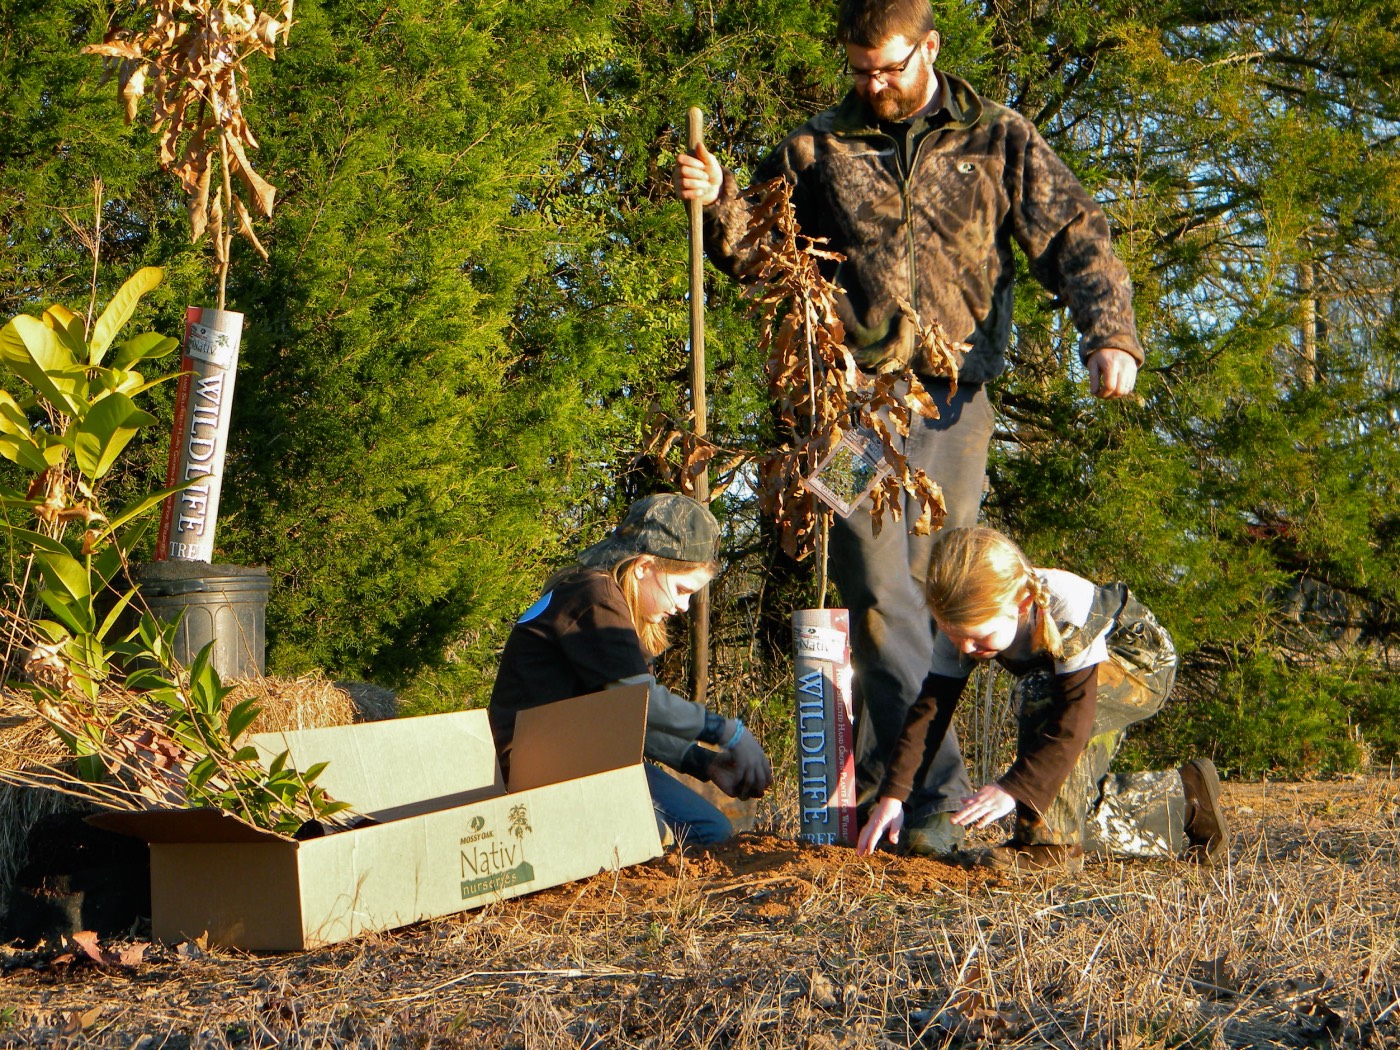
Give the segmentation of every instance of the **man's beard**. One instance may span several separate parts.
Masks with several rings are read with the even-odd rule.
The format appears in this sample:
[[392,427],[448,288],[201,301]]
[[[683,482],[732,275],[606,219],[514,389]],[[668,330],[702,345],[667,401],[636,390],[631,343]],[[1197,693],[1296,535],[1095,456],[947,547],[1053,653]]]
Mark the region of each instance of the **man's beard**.
[[880,120],[897,121],[905,119],[917,113],[924,105],[928,95],[930,72],[928,64],[920,59],[918,66],[918,74],[912,83],[906,87],[891,83],[877,95],[867,93],[865,97],[873,112]]

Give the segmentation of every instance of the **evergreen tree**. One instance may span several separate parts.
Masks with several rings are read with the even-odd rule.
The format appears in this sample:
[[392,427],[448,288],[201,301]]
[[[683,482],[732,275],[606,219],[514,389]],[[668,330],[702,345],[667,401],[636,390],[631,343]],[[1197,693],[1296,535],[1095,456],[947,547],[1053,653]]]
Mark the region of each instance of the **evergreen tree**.
[[234,422],[243,444],[228,483],[240,494],[224,533],[229,550],[270,562],[276,578],[273,657],[283,671],[316,666],[398,682],[455,659],[453,695],[421,700],[436,707],[485,697],[502,619],[526,605],[560,534],[553,526],[578,499],[579,478],[567,469],[571,449],[583,443],[571,411],[578,380],[566,374],[516,378],[511,371],[520,352],[508,341],[519,295],[548,276],[548,255],[559,230],[529,202],[529,192],[552,175],[554,158],[582,119],[581,57],[589,47],[591,10],[567,2],[511,6],[400,1],[380,10],[330,1],[299,6],[293,43],[256,86],[268,113],[263,151],[270,169],[285,172],[286,191],[268,241],[270,263],[248,259],[237,275],[237,299],[254,317]]
[[[1169,4],[1144,23],[1142,12],[1112,5],[998,24],[1012,56],[997,73],[1009,97],[1045,122],[1049,137],[1104,199],[1135,280],[1140,324],[1149,352],[1143,407],[1091,408],[1053,363],[1074,356],[1062,320],[1039,295],[1025,300],[1018,344],[1019,373],[1000,392],[1011,443],[997,465],[993,510],[1046,559],[1129,579],[1171,626],[1188,656],[1182,690],[1196,701],[1167,720],[1184,749],[1204,745],[1241,767],[1336,768],[1358,757],[1347,729],[1356,719],[1392,755],[1396,691],[1376,660],[1393,641],[1397,602],[1395,548],[1383,539],[1393,520],[1397,479],[1394,372],[1397,209],[1394,76],[1396,13],[1385,5],[1230,8]],[[1304,592],[1326,595],[1325,608],[1304,609]],[[1280,735],[1260,747],[1265,722]]]

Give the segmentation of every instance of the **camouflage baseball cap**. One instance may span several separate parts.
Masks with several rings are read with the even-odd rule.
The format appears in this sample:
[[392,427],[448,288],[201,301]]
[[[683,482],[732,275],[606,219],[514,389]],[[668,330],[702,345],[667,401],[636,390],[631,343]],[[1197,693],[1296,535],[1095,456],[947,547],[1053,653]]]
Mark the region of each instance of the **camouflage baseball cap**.
[[607,539],[585,550],[578,559],[585,565],[601,565],[631,554],[646,554],[681,562],[706,564],[714,562],[718,555],[720,536],[719,524],[706,506],[687,496],[673,493],[663,493],[645,497],[632,504],[622,522]]

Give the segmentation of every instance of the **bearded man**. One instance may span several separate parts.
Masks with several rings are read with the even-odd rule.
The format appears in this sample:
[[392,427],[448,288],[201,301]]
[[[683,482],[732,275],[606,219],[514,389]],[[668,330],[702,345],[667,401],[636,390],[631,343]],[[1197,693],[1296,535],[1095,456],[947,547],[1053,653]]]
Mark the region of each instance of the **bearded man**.
[[[943,488],[948,528],[975,525],[985,484],[987,456],[995,420],[984,386],[1004,371],[1012,326],[1014,243],[1022,247],[1037,281],[1066,304],[1081,336],[1079,351],[1094,395],[1114,399],[1131,393],[1141,359],[1126,268],[1113,254],[1105,215],[1030,122],[1018,113],[980,96],[968,83],[935,67],[941,44],[928,0],[843,0],[837,32],[847,58],[851,89],[839,103],[798,127],[757,167],[755,182],[788,178],[799,229],[846,257],[825,271],[835,285],[847,342],[863,369],[876,372],[912,369],[933,395],[941,416],[913,424],[902,452]],[[934,628],[921,598],[931,542],[890,525],[876,535],[862,507],[832,528],[830,572],[851,615],[859,722],[856,771],[863,800],[870,800],[931,663]],[[707,149],[679,157],[674,180],[683,198],[703,202],[707,255],[720,270],[742,281],[753,254],[741,247],[754,202]],[[906,839],[915,852],[939,855],[957,851],[964,833],[947,819],[972,792],[955,734],[951,731],[921,770],[907,808]],[[955,392],[917,341],[917,328],[901,301],[925,324],[937,322],[948,339],[970,344],[961,361]]]

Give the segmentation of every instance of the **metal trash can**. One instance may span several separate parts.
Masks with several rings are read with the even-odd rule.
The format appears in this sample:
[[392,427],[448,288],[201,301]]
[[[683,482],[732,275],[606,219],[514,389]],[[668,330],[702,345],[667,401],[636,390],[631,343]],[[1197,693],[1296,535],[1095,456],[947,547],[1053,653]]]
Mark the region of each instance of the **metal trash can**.
[[203,647],[214,642],[210,662],[221,678],[252,677],[265,673],[266,608],[270,584],[266,567],[247,567],[172,560],[148,563],[134,568],[141,599],[157,619],[165,623],[180,622],[173,641],[176,660],[188,667]]

